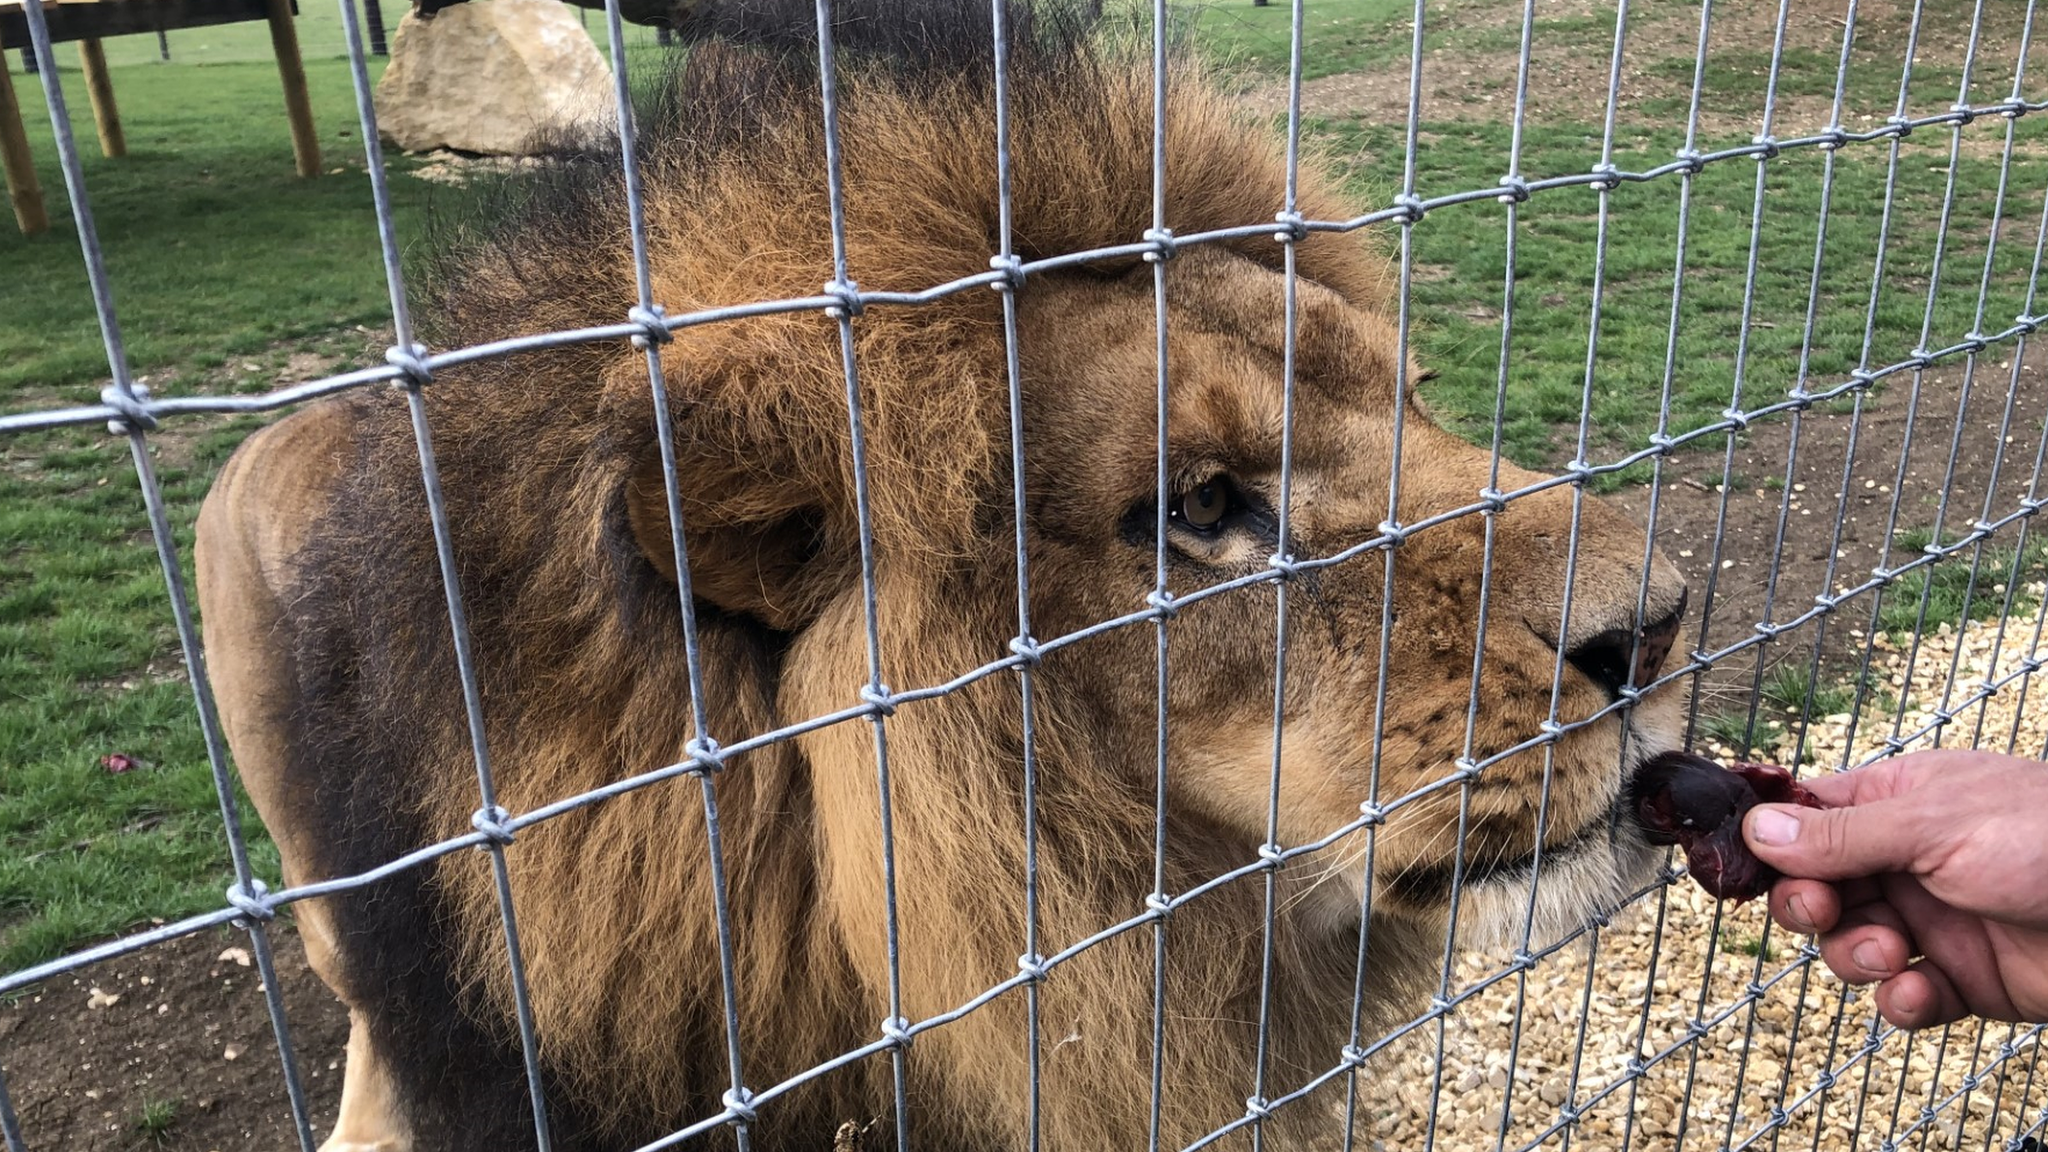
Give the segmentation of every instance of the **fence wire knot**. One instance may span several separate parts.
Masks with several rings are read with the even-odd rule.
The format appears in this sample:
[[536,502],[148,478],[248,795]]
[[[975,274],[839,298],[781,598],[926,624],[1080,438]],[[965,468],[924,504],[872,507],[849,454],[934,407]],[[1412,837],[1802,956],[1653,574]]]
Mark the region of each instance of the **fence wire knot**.
[[1172,911],[1174,906],[1172,898],[1162,892],[1153,892],[1146,896],[1144,902],[1145,906],[1149,912],[1155,913],[1154,919],[1164,921]]
[[1309,233],[1305,218],[1297,211],[1284,211],[1276,214],[1275,219],[1282,227],[1273,234],[1274,241],[1282,244],[1297,243],[1307,238]]
[[144,384],[136,382],[124,388],[117,384],[111,384],[101,390],[100,396],[102,403],[120,412],[120,418],[107,421],[109,433],[124,434],[132,430],[154,430],[159,424],[147,406],[151,390]]
[[1958,102],[1950,105],[1950,111],[1954,117],[1953,123],[1958,127],[1972,123],[1979,114],[1980,110],[1967,102]]
[[275,909],[268,898],[268,889],[262,880],[251,877],[245,886],[240,880],[226,888],[225,897],[229,904],[241,912],[245,919],[260,922],[268,922],[275,918]]
[[1159,263],[1173,259],[1178,254],[1178,244],[1172,229],[1163,227],[1147,228],[1142,235],[1143,240],[1152,245],[1152,250],[1144,254],[1144,260],[1149,263]]
[[845,278],[829,281],[823,285],[822,293],[833,298],[838,302],[825,308],[825,315],[836,320],[848,319],[860,316],[864,312],[865,304],[857,282]]
[[1394,197],[1390,207],[1399,210],[1404,222],[1411,225],[1420,222],[1425,216],[1427,209],[1423,201],[1418,197],[1410,193],[1404,193]]
[[1008,647],[1011,652],[1022,659],[1021,667],[1027,669],[1036,669],[1043,662],[1043,649],[1036,639],[1027,635],[1011,638]]
[[1830,124],[1818,134],[1817,147],[1824,152],[1837,150],[1849,142],[1848,133],[1838,124]]
[[1758,149],[1754,154],[1756,159],[1760,162],[1776,158],[1782,153],[1782,148],[1777,138],[1768,134],[1758,134],[1752,138],[1752,144]]
[[1004,255],[999,254],[991,257],[989,263],[991,268],[1000,274],[1000,278],[990,284],[992,290],[1014,292],[1022,289],[1026,278],[1026,274],[1022,260],[1014,254]]
[[735,1087],[722,1094],[721,1101],[725,1108],[732,1113],[732,1122],[740,1124],[752,1124],[757,1121],[758,1115],[754,1103],[754,1094],[746,1087]]
[[637,349],[645,350],[653,345],[670,343],[675,335],[667,325],[665,309],[656,303],[644,306],[637,305],[629,310],[628,321],[640,327],[641,331],[630,338]]
[[1145,603],[1154,610],[1160,620],[1171,620],[1175,618],[1179,609],[1178,601],[1170,593],[1156,590],[1145,595]]
[[1387,817],[1388,812],[1386,807],[1374,801],[1368,800],[1359,805],[1362,826],[1369,828],[1383,824]]
[[1049,971],[1046,959],[1042,954],[1027,953],[1019,956],[1017,962],[1019,975],[1029,984],[1037,984],[1044,981]]
[[897,707],[895,698],[885,684],[876,683],[864,686],[860,689],[859,697],[870,706],[870,714],[886,718],[894,715]]
[[1367,1051],[1355,1044],[1347,1044],[1340,1050],[1340,1057],[1343,1064],[1348,1067],[1353,1069],[1362,1068],[1369,1058]]
[[1619,170],[1614,164],[1605,161],[1592,165],[1590,172],[1596,177],[1589,186],[1599,192],[1610,192],[1620,185]]
[[1246,1117],[1255,1121],[1263,1121],[1270,1118],[1273,1113],[1273,1104],[1265,1098],[1254,1095],[1246,1099]]
[[881,1021],[880,1030],[885,1040],[895,1049],[905,1050],[909,1048],[914,1037],[911,1031],[911,1022],[906,1018],[899,1016],[888,1016]]
[[1481,512],[1492,514],[1503,512],[1507,509],[1508,503],[1504,493],[1499,489],[1492,487],[1482,488],[1479,493]]
[[1695,149],[1681,149],[1674,154],[1681,165],[1680,170],[1683,175],[1690,176],[1697,175],[1704,171],[1706,164],[1705,156]]
[[1275,574],[1275,579],[1284,582],[1292,580],[1302,572],[1301,564],[1292,556],[1276,553],[1269,557],[1268,564]]
[[1277,871],[1285,862],[1287,857],[1284,849],[1278,844],[1268,841],[1260,845],[1257,853],[1263,864],[1263,870],[1270,871]]
[[386,351],[385,356],[387,363],[400,369],[401,380],[393,382],[408,388],[422,388],[432,382],[432,369],[427,362],[428,350],[425,345],[415,343],[408,347],[395,345]]
[[515,838],[513,829],[509,825],[510,813],[502,807],[494,804],[486,808],[481,808],[473,813],[471,821],[473,828],[484,835],[489,844],[501,847],[512,845]]
[[1512,173],[1500,178],[1498,184],[1505,190],[1498,198],[1498,202],[1520,204],[1528,201],[1532,193],[1528,181],[1520,175]]
[[707,736],[697,736],[690,739],[684,746],[685,755],[700,764],[705,772],[714,774],[723,770],[725,764],[723,748],[713,739]]

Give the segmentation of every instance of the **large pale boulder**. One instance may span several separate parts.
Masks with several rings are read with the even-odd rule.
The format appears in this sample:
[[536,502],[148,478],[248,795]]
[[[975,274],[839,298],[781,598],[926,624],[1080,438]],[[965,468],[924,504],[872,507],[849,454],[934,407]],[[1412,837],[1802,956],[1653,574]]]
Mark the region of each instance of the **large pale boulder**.
[[381,137],[408,152],[445,148],[496,155],[520,155],[529,150],[538,132],[612,117],[615,108],[610,70],[573,10],[558,0],[471,0],[440,10],[428,20],[408,11],[390,44],[390,63],[373,93]]

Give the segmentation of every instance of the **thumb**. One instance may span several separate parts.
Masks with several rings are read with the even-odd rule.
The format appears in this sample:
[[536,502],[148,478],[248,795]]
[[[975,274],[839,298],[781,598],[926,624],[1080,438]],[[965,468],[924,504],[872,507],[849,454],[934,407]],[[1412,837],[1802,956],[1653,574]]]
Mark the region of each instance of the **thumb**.
[[1746,815],[1743,827],[1744,839],[1758,858],[1789,876],[1832,881],[1890,872],[1907,872],[1922,853],[1922,840],[1928,835],[1926,819],[1914,817],[1908,806],[1893,799],[1850,807],[1818,809],[1787,805],[1758,805]]

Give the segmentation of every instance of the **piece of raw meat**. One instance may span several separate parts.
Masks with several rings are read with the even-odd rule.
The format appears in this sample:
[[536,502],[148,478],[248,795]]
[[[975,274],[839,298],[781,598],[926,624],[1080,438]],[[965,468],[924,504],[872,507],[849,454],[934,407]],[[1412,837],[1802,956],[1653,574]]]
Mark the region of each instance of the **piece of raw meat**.
[[1711,896],[1743,902],[1764,893],[1781,875],[1750,852],[1740,830],[1746,813],[1758,803],[1789,803],[1818,808],[1824,806],[1784,768],[1760,763],[1739,763],[1727,768],[1695,754],[1673,751],[1655,756],[1639,771],[1631,787],[1637,816],[1652,844],[1677,844],[1685,850],[1690,874]]

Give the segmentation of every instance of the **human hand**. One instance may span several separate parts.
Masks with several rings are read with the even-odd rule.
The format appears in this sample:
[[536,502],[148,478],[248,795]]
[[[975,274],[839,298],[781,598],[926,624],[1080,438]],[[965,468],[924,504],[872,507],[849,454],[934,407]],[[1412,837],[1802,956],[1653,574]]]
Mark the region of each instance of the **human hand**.
[[1754,854],[1786,875],[1769,892],[1772,919],[1791,931],[1816,934],[1823,961],[1850,984],[1877,983],[1876,1006],[1887,1021],[1904,1028],[1926,1028],[1972,1015],[2011,1021],[2048,1021],[2048,766],[2033,760],[1969,750],[1937,750],[1896,757],[1863,769],[1802,780],[1827,809],[1761,804],[1746,817],[1743,834]]

